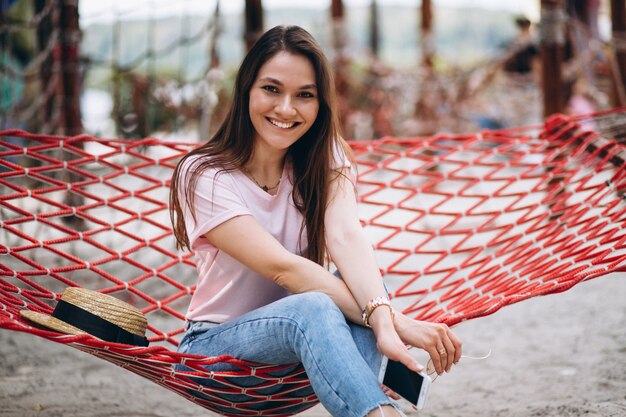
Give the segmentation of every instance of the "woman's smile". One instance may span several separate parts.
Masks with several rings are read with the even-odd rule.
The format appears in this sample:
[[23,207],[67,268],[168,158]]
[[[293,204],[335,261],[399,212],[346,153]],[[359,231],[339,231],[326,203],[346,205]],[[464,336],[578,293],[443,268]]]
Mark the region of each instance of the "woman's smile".
[[272,124],[277,127],[281,129],[288,129],[293,128],[293,127],[298,125],[299,123],[291,121],[292,122],[282,122],[276,119],[270,118],[268,116],[267,120]]

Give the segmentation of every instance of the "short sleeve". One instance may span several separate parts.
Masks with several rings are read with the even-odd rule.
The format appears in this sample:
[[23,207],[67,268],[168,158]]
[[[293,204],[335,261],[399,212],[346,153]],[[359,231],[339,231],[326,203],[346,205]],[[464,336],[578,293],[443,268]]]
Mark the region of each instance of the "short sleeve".
[[[191,249],[196,250],[199,246],[207,243],[203,236],[217,226],[235,217],[245,215],[252,215],[238,189],[234,179],[229,173],[218,168],[209,168],[199,176],[193,193],[194,199],[192,208],[188,207],[186,199],[181,196],[181,202],[184,208],[184,217],[186,229]],[[193,160],[185,163],[182,177],[185,185],[190,177],[187,170],[196,168]]]
[[335,142],[333,150],[333,160],[331,163],[331,169],[336,170],[347,169],[349,173],[349,178],[353,184],[356,184],[357,176],[356,165],[353,165],[349,157],[344,150],[339,142]]

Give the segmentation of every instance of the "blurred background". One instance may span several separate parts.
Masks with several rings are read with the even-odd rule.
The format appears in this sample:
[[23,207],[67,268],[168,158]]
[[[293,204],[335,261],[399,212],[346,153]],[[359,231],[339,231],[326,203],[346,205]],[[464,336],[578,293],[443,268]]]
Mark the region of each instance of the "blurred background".
[[622,0],[381,0],[107,0],[0,0],[0,129],[21,128],[32,132],[71,135],[84,133],[107,138],[139,138],[152,136],[167,140],[206,141],[222,119],[229,104],[235,71],[247,49],[262,32],[278,24],[298,24],[311,32],[320,42],[336,70],[336,87],[344,136],[355,141],[388,136],[396,137],[430,135],[439,132],[453,133],[536,124],[553,112],[580,114],[626,105],[626,2]]

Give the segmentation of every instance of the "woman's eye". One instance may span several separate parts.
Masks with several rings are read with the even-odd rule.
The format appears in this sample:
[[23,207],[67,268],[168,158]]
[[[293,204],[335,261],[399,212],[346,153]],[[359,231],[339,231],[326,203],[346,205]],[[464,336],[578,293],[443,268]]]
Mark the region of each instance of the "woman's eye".
[[306,98],[313,98],[316,96],[313,93],[309,92],[301,92],[299,95],[299,97]]
[[274,93],[278,93],[278,88],[274,86],[269,85],[265,86],[264,86],[261,88],[269,92]]

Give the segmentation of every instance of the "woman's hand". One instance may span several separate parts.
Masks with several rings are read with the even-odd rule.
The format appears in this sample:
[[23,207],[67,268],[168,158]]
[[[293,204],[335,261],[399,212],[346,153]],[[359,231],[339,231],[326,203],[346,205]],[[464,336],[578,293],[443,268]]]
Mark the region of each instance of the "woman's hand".
[[396,311],[394,322],[394,326],[399,337],[403,343],[427,351],[438,374],[449,371],[452,365],[457,363],[460,359],[462,354],[462,343],[454,333],[449,329],[447,325],[413,320]]
[[415,372],[419,372],[425,368],[414,359],[409,353],[406,345],[400,337],[395,328],[388,309],[384,307],[378,307],[371,315],[369,321],[376,337],[378,351],[390,359],[402,363]]
[[384,393],[388,396],[395,400],[400,400],[401,398],[401,396],[399,395],[394,391],[384,385],[381,384],[381,387]]

